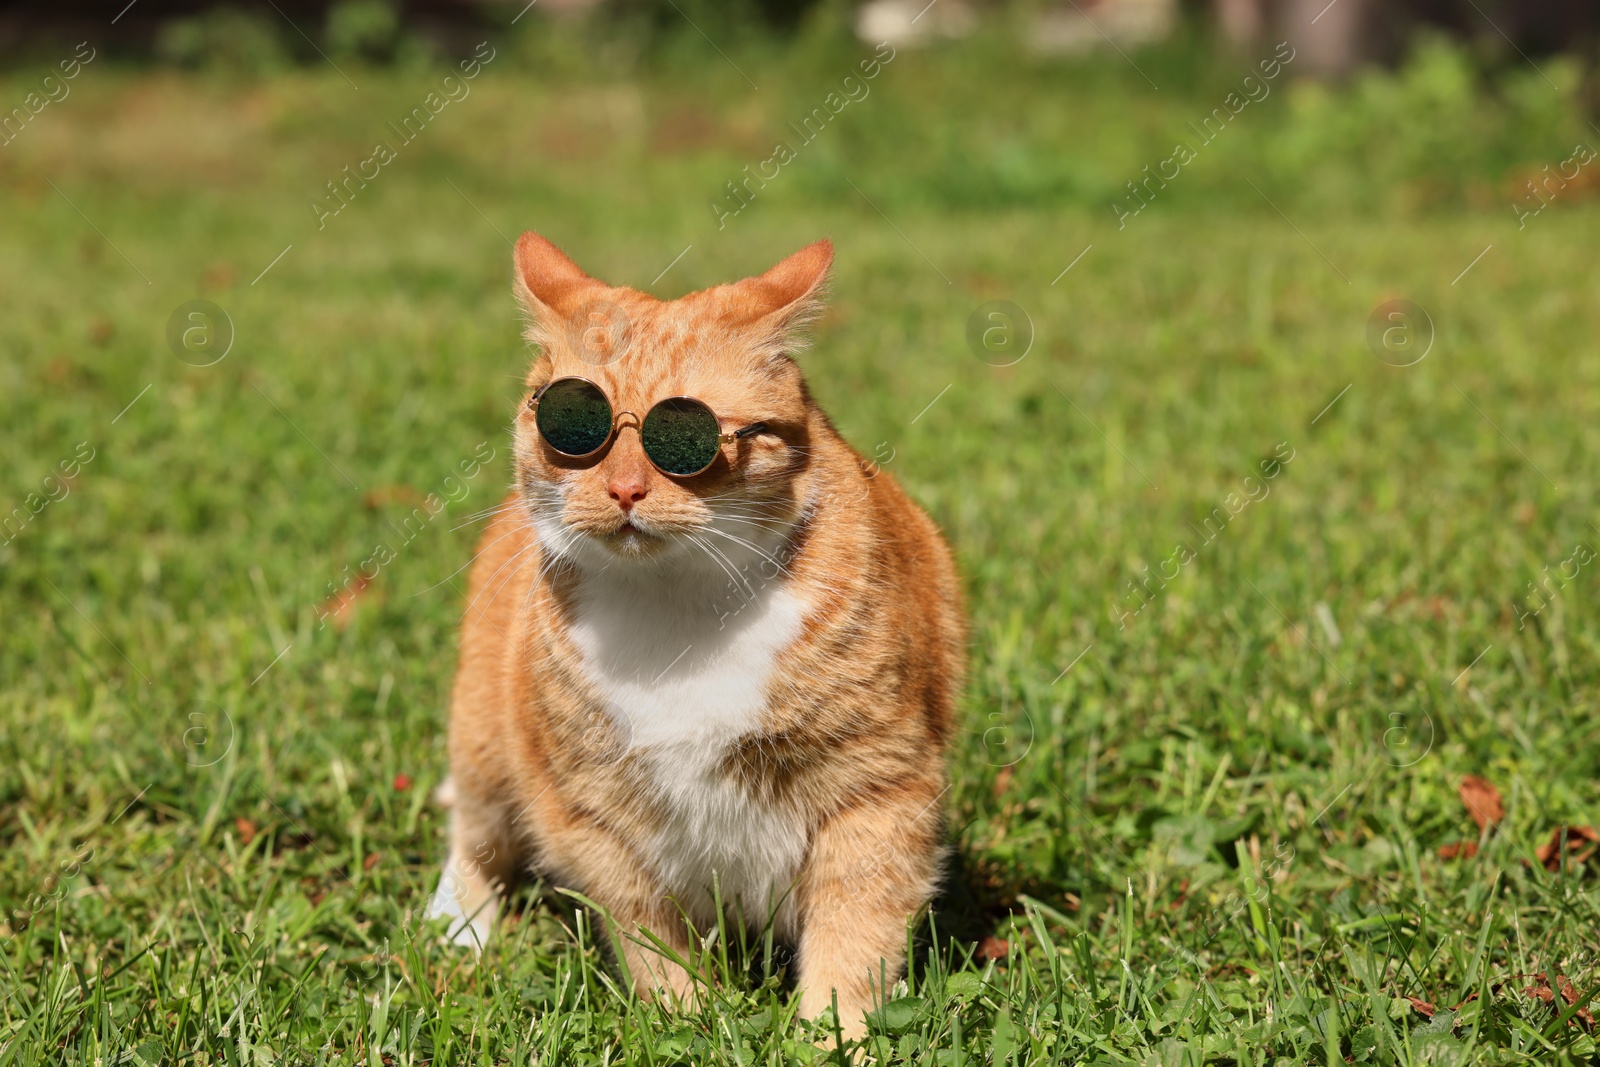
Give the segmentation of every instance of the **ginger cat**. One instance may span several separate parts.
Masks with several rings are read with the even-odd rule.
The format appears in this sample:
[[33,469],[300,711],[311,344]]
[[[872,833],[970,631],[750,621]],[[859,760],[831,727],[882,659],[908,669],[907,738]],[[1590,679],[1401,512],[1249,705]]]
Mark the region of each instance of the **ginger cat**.
[[[852,1036],[905,964],[906,922],[931,899],[940,866],[945,749],[964,669],[965,626],[953,558],[934,524],[887,475],[869,469],[812,400],[795,360],[798,327],[817,311],[834,250],[826,240],[801,250],[760,276],[667,301],[591,279],[551,243],[529,232],[515,246],[516,290],[531,319],[526,337],[539,347],[515,429],[515,487],[485,534],[472,571],[450,722],[450,852],[429,915],[449,917],[458,943],[483,945],[497,909],[497,891],[527,870],[584,893],[611,913],[625,966],[641,993],[691,998],[696,977],[640,941],[641,926],[690,959],[685,916],[702,932],[716,923],[714,893],[732,916],[796,945],[801,1013],[814,1018],[837,998],[841,1027]],[[710,466],[689,476],[663,473],[683,462],[653,427],[658,403],[690,396],[715,415],[707,438],[683,438],[683,449],[704,448]],[[615,412],[612,434],[594,453],[566,438],[605,424],[562,424],[561,395]]]

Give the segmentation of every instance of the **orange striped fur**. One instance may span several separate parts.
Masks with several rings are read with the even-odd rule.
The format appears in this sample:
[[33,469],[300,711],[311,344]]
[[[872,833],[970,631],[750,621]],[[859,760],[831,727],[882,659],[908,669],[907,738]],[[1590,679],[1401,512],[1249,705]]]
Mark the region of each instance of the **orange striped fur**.
[[[938,529],[887,474],[876,472],[842,439],[810,396],[794,358],[799,328],[816,309],[834,252],[826,240],[807,247],[761,276],[666,302],[591,279],[546,240],[529,232],[516,245],[516,289],[531,318],[527,337],[541,349],[526,379],[531,392],[554,378],[576,374],[597,383],[622,415],[620,432],[597,458],[569,461],[545,445],[525,404],[515,423],[515,487],[485,535],[473,566],[450,723],[451,849],[431,913],[451,917],[457,941],[481,943],[489,934],[500,888],[530,870],[591,897],[614,917],[623,961],[641,992],[691,997],[695,978],[636,939],[642,926],[689,958],[685,915],[703,932],[716,922],[714,900],[753,927],[772,919],[778,936],[797,946],[801,1012],[813,1018],[837,996],[842,1026],[851,1035],[905,963],[906,922],[931,899],[940,863],[944,754],[964,667],[965,632],[957,574]],[[644,457],[637,422],[660,398],[691,395],[711,406],[726,432],[763,421],[769,430],[726,445],[709,471],[685,480],[663,476]]]

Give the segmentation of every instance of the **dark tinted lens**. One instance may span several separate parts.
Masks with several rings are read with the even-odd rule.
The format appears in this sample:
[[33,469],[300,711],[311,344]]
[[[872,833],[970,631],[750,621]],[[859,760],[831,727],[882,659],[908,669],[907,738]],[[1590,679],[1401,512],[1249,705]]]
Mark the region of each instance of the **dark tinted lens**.
[[719,449],[720,426],[714,414],[703,403],[683,397],[664,400],[653,407],[647,415],[641,429],[643,447],[652,461],[666,473],[683,476],[695,474],[705,469],[715,458]]
[[553,383],[540,397],[536,414],[537,425],[544,438],[556,451],[569,456],[584,456],[596,451],[605,443],[611,433],[612,413],[606,396],[591,383],[574,378]]

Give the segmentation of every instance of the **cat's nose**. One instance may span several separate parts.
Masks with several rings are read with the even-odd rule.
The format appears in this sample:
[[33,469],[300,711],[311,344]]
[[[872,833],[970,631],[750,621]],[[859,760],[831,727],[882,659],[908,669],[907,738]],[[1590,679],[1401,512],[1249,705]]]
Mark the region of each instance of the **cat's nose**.
[[615,477],[610,480],[608,487],[609,495],[625,513],[639,501],[645,498],[648,491],[641,477],[633,475]]

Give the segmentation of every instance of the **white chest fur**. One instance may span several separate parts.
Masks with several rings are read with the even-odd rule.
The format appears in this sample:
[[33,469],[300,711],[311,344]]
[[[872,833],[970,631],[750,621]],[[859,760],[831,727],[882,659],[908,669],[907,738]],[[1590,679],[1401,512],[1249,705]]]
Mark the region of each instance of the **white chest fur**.
[[616,566],[584,575],[572,636],[584,657],[586,668],[612,719],[647,772],[665,818],[648,858],[665,884],[699,922],[712,918],[711,889],[714,880],[726,905],[736,902],[749,922],[759,925],[790,890],[807,845],[807,830],[787,808],[758,803],[720,769],[731,745],[758,726],[766,706],[766,689],[778,657],[799,634],[805,605],[779,581],[753,587],[745,599],[716,600],[717,583],[701,570],[668,576]]

